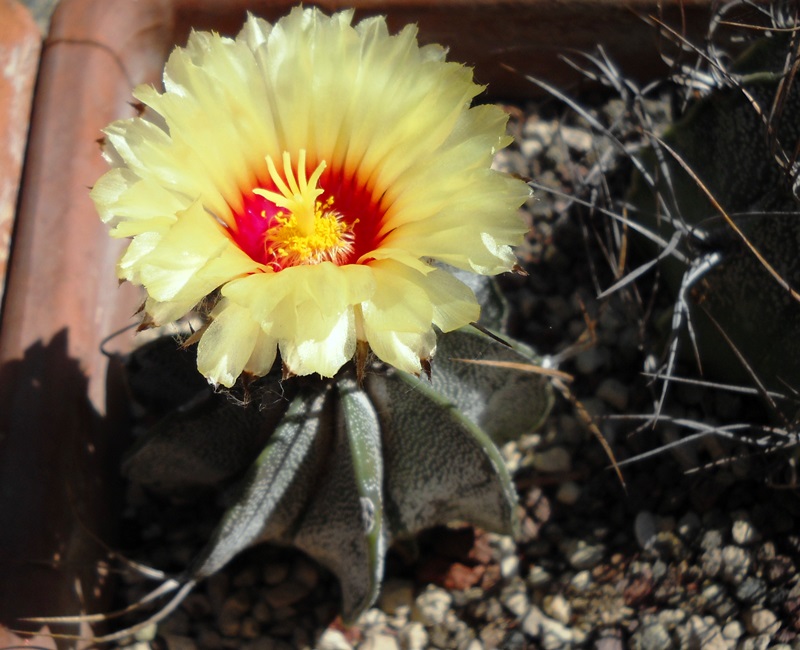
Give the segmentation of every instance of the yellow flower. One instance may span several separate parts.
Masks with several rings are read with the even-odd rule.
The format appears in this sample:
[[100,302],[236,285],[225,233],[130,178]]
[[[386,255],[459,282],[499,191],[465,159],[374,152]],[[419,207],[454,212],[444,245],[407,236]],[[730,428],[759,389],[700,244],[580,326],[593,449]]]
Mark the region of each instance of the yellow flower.
[[181,318],[212,293],[216,300],[198,347],[198,368],[211,382],[230,387],[243,371],[260,377],[270,370],[278,351],[291,374],[332,376],[360,350],[371,349],[379,359],[415,374],[435,351],[434,326],[446,332],[478,319],[479,307],[471,291],[434,261],[486,275],[510,270],[516,261],[509,246],[520,242],[524,228],[516,212],[529,193],[525,183],[490,169],[493,153],[508,144],[505,115],[497,106],[469,106],[482,87],[473,83],[471,69],[445,60],[445,50],[438,45],[418,46],[413,25],[391,36],[383,17],[366,19],[353,27],[351,10],[328,16],[316,9],[297,8],[273,25],[251,15],[235,40],[206,32],[193,32],[185,48],[175,48],[164,69],[164,93],[142,85],[133,94],[148,108],[143,116],[114,122],[105,131],[110,169],[91,192],[102,220],[113,226],[112,236],[133,238],[118,266],[118,276],[147,289],[146,314],[157,325]]

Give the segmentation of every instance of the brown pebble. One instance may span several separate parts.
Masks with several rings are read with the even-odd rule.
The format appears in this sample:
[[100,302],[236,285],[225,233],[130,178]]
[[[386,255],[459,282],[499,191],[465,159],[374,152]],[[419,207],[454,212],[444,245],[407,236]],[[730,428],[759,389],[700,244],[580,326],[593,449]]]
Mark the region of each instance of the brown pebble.
[[259,635],[261,626],[259,622],[255,617],[247,616],[241,620],[240,636],[247,639],[256,639]]
[[219,572],[211,576],[206,583],[206,591],[213,611],[218,612],[222,606],[228,593],[229,585],[229,577],[227,573],[223,572]]
[[270,585],[276,585],[286,580],[289,574],[289,565],[275,563],[273,564],[267,564],[262,571],[262,579],[265,584]]
[[222,647],[222,639],[219,633],[215,631],[207,629],[203,629],[198,636],[198,646],[204,650],[217,650]]
[[317,566],[306,558],[301,556],[295,562],[291,573],[293,580],[305,587],[304,595],[311,592],[317,585],[319,581],[319,572]]
[[486,571],[485,565],[479,565],[472,567],[467,566],[458,562],[451,564],[443,580],[442,585],[445,589],[452,590],[463,590],[473,586],[479,583]]
[[306,585],[293,581],[287,581],[265,590],[263,593],[264,600],[272,607],[277,609],[293,605],[305,597],[310,592]]
[[252,614],[255,619],[261,623],[268,623],[272,618],[272,610],[266,602],[260,601],[252,607]]
[[239,588],[254,587],[258,581],[258,573],[256,568],[251,566],[246,568],[235,575],[232,581],[233,586]]
[[648,575],[638,574],[632,578],[630,582],[624,590],[624,601],[627,606],[634,607],[641,604],[649,597],[653,590],[653,580],[652,575]]

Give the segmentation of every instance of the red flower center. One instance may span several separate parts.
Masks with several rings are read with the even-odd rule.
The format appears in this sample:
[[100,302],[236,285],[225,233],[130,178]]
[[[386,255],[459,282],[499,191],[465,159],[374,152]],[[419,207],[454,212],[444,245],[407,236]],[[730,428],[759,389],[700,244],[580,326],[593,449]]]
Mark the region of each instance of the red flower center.
[[380,206],[380,197],[376,197],[353,177],[334,169],[327,169],[325,162],[321,163],[308,178],[305,167],[305,151],[300,151],[296,175],[287,152],[283,155],[284,175],[279,174],[271,158],[267,158],[271,179],[244,198],[242,210],[234,215],[236,227],[232,235],[239,247],[255,261],[270,266],[276,271],[292,266],[330,261],[339,265],[352,264],[380,244],[379,232],[383,219],[383,211]]

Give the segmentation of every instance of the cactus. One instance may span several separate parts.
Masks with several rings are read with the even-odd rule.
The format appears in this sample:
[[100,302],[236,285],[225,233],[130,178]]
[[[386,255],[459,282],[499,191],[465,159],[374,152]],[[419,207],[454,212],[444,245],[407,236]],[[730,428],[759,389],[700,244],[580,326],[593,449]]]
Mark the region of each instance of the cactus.
[[[698,182],[702,183],[761,255],[792,288],[800,287],[800,259],[797,254],[800,228],[797,211],[796,171],[781,156],[793,157],[800,134],[796,117],[800,106],[800,90],[784,71],[791,40],[785,35],[777,34],[758,40],[734,62],[724,76],[725,81],[691,106],[683,119],[668,128],[662,139],[697,176],[692,179],[670,153],[663,151],[664,162],[659,166],[653,150],[643,157],[646,166],[661,179],[653,192],[638,174],[629,197],[646,225],[668,241],[677,228],[685,233],[678,251],[685,256],[682,261],[672,256],[661,266],[672,289],[689,310],[705,373],[727,381],[751,382],[749,372],[731,350],[733,344],[766,387],[779,390],[800,385],[800,304],[772,275],[715,208]],[[664,196],[664,203],[657,206],[656,195]]]
[[[466,363],[462,359],[494,360],[529,365],[537,360],[525,347],[509,347],[479,330],[470,327],[440,336],[430,382],[376,362],[368,367],[360,386],[354,364],[348,364],[334,379],[293,378],[283,381],[278,370],[250,385],[251,403],[246,408],[206,388],[187,405],[166,415],[129,454],[123,470],[129,477],[159,492],[184,495],[239,478],[234,499],[205,547],[173,587],[188,587],[216,572],[242,550],[265,541],[296,546],[336,574],[341,586],[343,620],[352,622],[379,594],[386,551],[395,539],[411,536],[425,528],[458,520],[510,535],[515,529],[516,491],[492,438],[501,442],[536,428],[548,413],[553,399],[549,385],[543,376],[506,369]],[[142,358],[190,355],[168,339],[160,339],[137,352],[133,357],[157,376],[164,376],[163,364],[142,364]],[[475,288],[484,301],[485,324],[502,327],[505,308],[491,282]],[[139,377],[136,385],[153,389],[153,382]],[[151,403],[154,397],[139,393],[139,399]],[[188,374],[193,364],[182,362]]]

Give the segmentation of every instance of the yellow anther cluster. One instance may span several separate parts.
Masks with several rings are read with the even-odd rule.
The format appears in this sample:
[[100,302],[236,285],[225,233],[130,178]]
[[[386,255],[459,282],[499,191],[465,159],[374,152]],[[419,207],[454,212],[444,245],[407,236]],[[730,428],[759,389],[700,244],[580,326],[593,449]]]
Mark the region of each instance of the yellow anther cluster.
[[324,202],[316,201],[314,211],[314,231],[307,235],[301,230],[296,214],[279,212],[275,218],[278,224],[267,232],[268,251],[282,267],[304,264],[316,264],[324,261],[341,262],[352,250],[352,233],[348,225],[341,220],[341,215],[332,208],[334,201],[332,196]]

